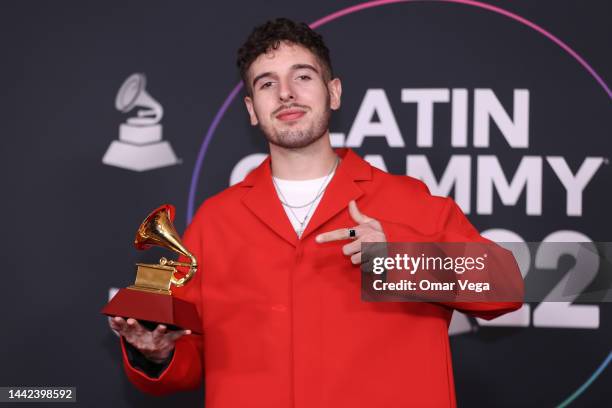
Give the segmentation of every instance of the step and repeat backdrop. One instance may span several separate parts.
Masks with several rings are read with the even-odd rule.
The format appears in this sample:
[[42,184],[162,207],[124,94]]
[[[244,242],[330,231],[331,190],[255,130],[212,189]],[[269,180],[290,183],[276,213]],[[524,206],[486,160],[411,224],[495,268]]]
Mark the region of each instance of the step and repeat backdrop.
[[[612,146],[610,23],[612,4],[604,1],[569,2],[547,1],[321,1],[302,2],[229,0],[223,2],[113,1],[3,2],[0,6],[3,57],[0,65],[2,130],[2,245],[3,281],[0,386],[69,386],[77,388],[77,401],[84,406],[146,407],[203,405],[203,390],[160,398],[143,395],[128,383],[121,368],[118,341],[99,312],[113,290],[133,284],[136,262],[155,262],[166,251],[137,251],[132,244],[136,230],[147,213],[164,202],[177,206],[176,227],[181,233],[202,201],[240,180],[266,156],[266,145],[258,130],[249,125],[235,60],[236,51],[254,26],[279,15],[306,22],[323,35],[331,51],[333,66],[343,85],[342,108],[333,115],[330,129],[333,146],[350,147],[378,168],[423,179],[434,195],[452,196],[481,233],[498,242],[611,241],[612,173],[609,162]],[[450,329],[458,406],[555,407],[609,406],[611,397],[612,308],[610,302],[585,303],[533,302],[510,315],[488,322],[455,313]],[[521,263],[523,275],[535,268],[539,246],[529,245]]]

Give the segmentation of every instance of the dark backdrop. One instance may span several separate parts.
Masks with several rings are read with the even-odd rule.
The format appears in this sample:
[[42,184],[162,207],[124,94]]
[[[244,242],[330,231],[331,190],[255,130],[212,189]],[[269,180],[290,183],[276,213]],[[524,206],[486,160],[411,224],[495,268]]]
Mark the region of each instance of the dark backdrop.
[[[76,385],[80,406],[148,407],[175,404],[202,406],[202,390],[159,399],[141,394],[128,383],[121,369],[118,341],[99,312],[112,288],[132,284],[135,262],[155,260],[159,252],[138,253],[130,244],[143,215],[165,201],[177,205],[177,230],[182,231],[192,211],[206,198],[226,187],[239,161],[266,150],[261,136],[248,124],[240,93],[233,100],[229,95],[239,82],[234,53],[255,24],[280,15],[311,23],[358,3],[348,1],[272,2],[227,2],[162,2],[4,1],[0,7],[2,150],[1,170],[3,190],[1,230],[3,276],[0,385]],[[609,210],[612,205],[609,158],[612,149],[610,95],[606,87],[612,68],[610,49],[612,4],[606,1],[486,1],[504,10],[486,9],[486,5],[466,2],[411,2],[383,5],[349,13],[319,26],[331,49],[335,70],[344,82],[343,108],[333,117],[331,131],[345,136],[334,139],[392,172],[424,177],[435,194],[462,195],[462,206],[475,226],[501,241],[519,237],[526,241],[553,239],[611,241]],[[459,406],[556,406],[566,401],[572,406],[607,406],[611,397],[609,368],[588,383],[611,352],[612,312],[609,302],[592,305],[586,320],[575,319],[562,304],[546,308],[534,303],[526,314],[488,325],[458,315],[450,331]],[[140,172],[102,164],[102,157],[119,135],[119,125],[137,112],[121,113],[113,107],[117,91],[128,75],[139,72],[147,75],[147,92],[164,107],[163,136],[180,159],[176,165]],[[419,90],[421,95],[448,94],[449,103],[434,103],[431,147],[417,141],[417,127],[429,121],[414,103],[402,103],[402,90]],[[585,162],[592,169],[580,193],[567,198],[566,190],[549,161],[554,156],[575,175]],[[489,121],[490,144],[474,145],[476,109]],[[485,190],[490,179],[502,175],[517,182],[518,194]],[[450,143],[453,125],[460,130],[463,116],[467,121],[465,146]],[[436,179],[458,177],[453,188],[444,188],[427,179],[428,165]],[[504,115],[524,145],[507,143],[511,126],[498,125]],[[588,388],[574,401],[569,396],[587,381]],[[518,111],[527,114],[528,123],[521,128]],[[486,111],[496,108],[499,116],[489,120]],[[462,163],[444,172],[453,159]],[[520,165],[526,176],[522,189]],[[356,121],[360,109],[365,121]]]

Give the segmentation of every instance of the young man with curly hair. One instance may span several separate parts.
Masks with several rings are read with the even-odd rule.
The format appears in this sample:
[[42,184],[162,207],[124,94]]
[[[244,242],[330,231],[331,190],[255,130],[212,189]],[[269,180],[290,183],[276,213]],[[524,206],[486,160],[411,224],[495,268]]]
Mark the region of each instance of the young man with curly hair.
[[489,319],[520,307],[521,302],[491,303],[362,302],[360,296],[361,242],[404,242],[434,236],[444,241],[484,241],[451,199],[431,196],[423,183],[407,176],[390,175],[371,166],[349,149],[332,149],[328,129],[331,112],[341,107],[342,81],[334,77],[329,52],[321,37],[305,25],[279,18],[256,28],[238,52],[238,64],[246,92],[244,100],[251,124],[259,127],[269,143],[270,156],[241,182],[204,201],[185,234],[184,242],[202,264],[194,282],[175,290],[175,295],[195,303],[202,318],[203,336],[197,336],[187,331],[169,331],[162,324],[150,333],[133,319],[115,318],[110,325],[121,334],[125,372],[138,389],[157,395],[195,388],[205,379],[206,408],[261,407],[455,407],[454,385],[447,329],[454,309]]

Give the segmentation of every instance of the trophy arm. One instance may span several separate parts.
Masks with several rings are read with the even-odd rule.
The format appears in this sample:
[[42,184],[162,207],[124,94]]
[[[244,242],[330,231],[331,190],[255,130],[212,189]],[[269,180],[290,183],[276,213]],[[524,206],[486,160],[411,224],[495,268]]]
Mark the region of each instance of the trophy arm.
[[177,279],[173,274],[171,278],[171,282],[175,287],[180,287],[186,284],[193,276],[196,272],[198,267],[196,258],[191,255],[189,257],[192,263],[181,262],[165,259],[167,258],[163,257],[159,260],[161,265],[177,266],[188,266],[189,270],[184,277]]

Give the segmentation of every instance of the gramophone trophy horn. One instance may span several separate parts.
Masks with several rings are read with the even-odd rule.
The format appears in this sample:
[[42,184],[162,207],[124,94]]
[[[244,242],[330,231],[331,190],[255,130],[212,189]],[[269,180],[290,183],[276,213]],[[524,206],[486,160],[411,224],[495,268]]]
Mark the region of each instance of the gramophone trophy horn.
[[[148,264],[138,263],[135,283],[125,289],[121,289],[105,307],[101,313],[111,316],[129,317],[144,321],[146,325],[154,327],[159,323],[175,327],[189,329],[196,333],[201,333],[200,321],[195,305],[172,296],[171,286],[180,287],[186,284],[196,272],[198,265],[195,257],[183,244],[173,225],[174,213],[174,207],[170,205],[162,205],[147,216],[138,229],[134,242],[137,249],[143,250],[155,246],[163,247],[187,258],[191,262],[179,262],[162,257],[158,264]],[[178,267],[189,268],[183,277],[177,277]]]
[[[197,260],[183,245],[172,223],[174,216],[174,207],[169,205],[163,205],[152,212],[143,222],[137,231],[134,243],[137,249],[143,250],[155,246],[167,248],[190,259],[190,263],[181,262],[169,260],[164,257],[161,258],[159,264],[138,264],[136,283],[128,288],[133,289],[171,294],[170,288],[172,284],[178,287],[182,286],[190,280],[197,270]],[[176,265],[190,268],[185,276],[178,279],[174,276],[177,272]]]

